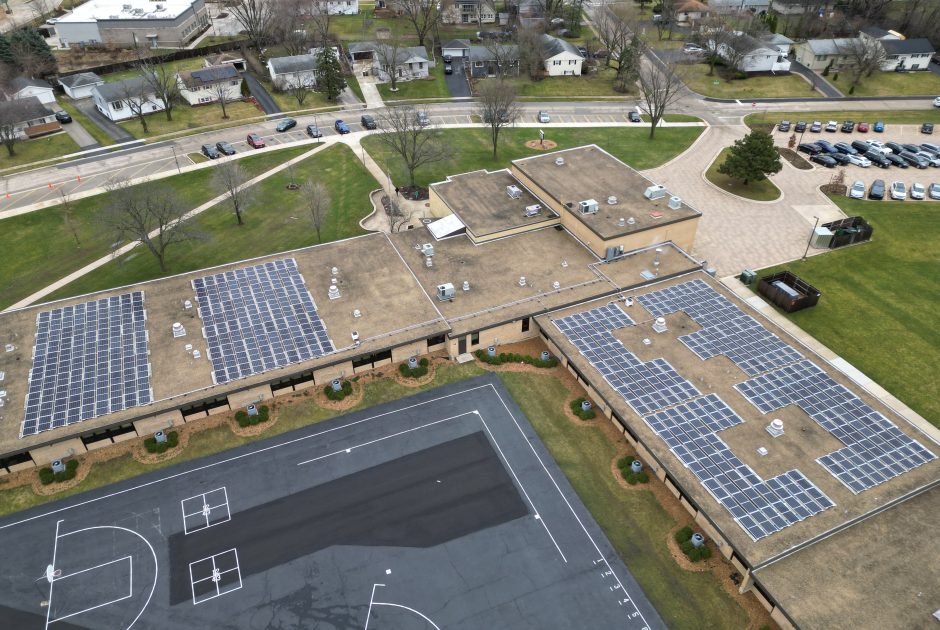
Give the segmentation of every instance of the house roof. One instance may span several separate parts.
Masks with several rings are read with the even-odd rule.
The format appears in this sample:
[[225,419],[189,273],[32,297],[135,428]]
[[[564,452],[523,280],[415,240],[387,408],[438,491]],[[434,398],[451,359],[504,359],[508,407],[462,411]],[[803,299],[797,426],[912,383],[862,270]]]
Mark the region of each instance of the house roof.
[[[404,63],[413,58],[417,58],[424,61],[429,61],[427,50],[421,46],[408,47],[402,46],[396,52],[396,65]],[[371,41],[365,42],[355,42],[348,44],[348,49],[351,54],[363,52],[372,52],[379,53],[382,48],[386,51],[384,54],[390,54],[391,47],[385,44]]]
[[544,33],[541,37],[543,51],[548,59],[566,52],[577,56],[583,59],[583,57],[578,49],[571,43],[559,38]]
[[471,48],[469,39],[455,39],[445,43],[441,45],[442,49],[469,49]]
[[75,88],[104,83],[103,79],[95,73],[89,72],[84,72],[62,77],[59,77],[59,82],[64,85],[71,88]]
[[811,39],[806,42],[812,52],[816,55],[846,55],[856,44],[858,38],[838,38],[834,39]]
[[315,54],[305,54],[292,56],[271,58],[268,62],[269,66],[275,74],[282,74],[316,70],[317,58]]
[[682,13],[693,12],[698,12],[705,13],[709,11],[709,7],[698,0],[686,0],[685,2],[681,2],[676,8],[676,12]]
[[879,40],[887,55],[912,54],[932,54],[936,51],[927,38],[914,38],[905,40],[891,39]]
[[232,65],[218,65],[198,69],[181,71],[178,73],[180,78],[187,87],[192,88],[213,84],[222,81],[229,81],[239,76],[237,71]]
[[208,66],[215,66],[224,64],[229,62],[244,61],[244,57],[242,55],[228,52],[223,52],[213,55],[206,56],[204,60]]
[[891,34],[886,30],[882,28],[874,26],[867,26],[859,30],[864,33],[876,39],[881,39],[882,37],[891,36]]
[[139,94],[153,94],[153,90],[144,77],[134,77],[120,81],[107,83],[96,86],[93,91],[97,92],[106,102],[114,102],[119,101],[127,95],[133,96]]
[[3,116],[12,115],[18,123],[46,117],[53,113],[35,96],[8,101],[0,101],[0,112],[2,112]]
[[40,79],[35,79],[19,76],[10,81],[9,85],[13,93],[18,92],[28,87],[35,87],[47,89],[53,89],[50,83]]
[[777,33],[769,33],[761,38],[764,41],[777,46],[784,45],[789,45],[794,43],[794,40],[789,38],[784,35]]
[[495,60],[498,55],[503,59],[518,58],[518,46],[509,44],[490,47],[484,46],[471,46],[469,52],[469,59],[472,61],[479,61],[483,62]]
[[745,33],[738,32],[728,41],[728,46],[740,53],[747,54],[759,50],[764,50],[780,52],[776,45],[770,42],[759,40]]

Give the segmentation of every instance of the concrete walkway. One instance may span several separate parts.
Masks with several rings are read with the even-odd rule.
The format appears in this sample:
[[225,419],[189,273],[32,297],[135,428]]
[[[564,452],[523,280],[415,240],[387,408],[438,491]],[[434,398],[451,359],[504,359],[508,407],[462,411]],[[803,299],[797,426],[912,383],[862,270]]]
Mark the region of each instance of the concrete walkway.
[[372,77],[362,77],[358,77],[359,84],[363,94],[367,108],[380,108],[384,107],[384,102]]
[[73,121],[62,125],[63,130],[74,140],[81,150],[86,150],[100,147],[101,146],[79,121],[73,117]]

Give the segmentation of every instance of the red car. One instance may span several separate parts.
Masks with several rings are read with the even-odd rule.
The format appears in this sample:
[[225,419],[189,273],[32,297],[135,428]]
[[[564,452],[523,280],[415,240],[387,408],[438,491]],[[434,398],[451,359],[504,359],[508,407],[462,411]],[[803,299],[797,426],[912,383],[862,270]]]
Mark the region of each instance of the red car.
[[266,147],[266,144],[262,137],[255,133],[250,133],[247,137],[247,144],[256,149],[262,148]]
[[861,122],[857,124],[856,130],[859,132],[863,133],[867,133],[869,130],[869,124],[867,123]]

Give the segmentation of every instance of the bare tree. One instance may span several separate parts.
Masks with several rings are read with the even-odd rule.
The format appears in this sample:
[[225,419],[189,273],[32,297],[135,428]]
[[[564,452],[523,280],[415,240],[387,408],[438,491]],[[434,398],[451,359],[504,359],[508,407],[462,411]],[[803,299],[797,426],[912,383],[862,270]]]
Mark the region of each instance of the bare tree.
[[230,159],[225,159],[215,162],[212,179],[214,188],[221,194],[225,196],[234,213],[239,226],[244,225],[243,214],[248,206],[253,202],[256,195],[256,190],[254,186],[248,186],[249,177],[246,171],[237,161]]
[[629,31],[625,20],[611,10],[608,5],[595,9],[593,21],[595,32],[602,45],[609,52],[604,66],[609,68],[612,57],[625,45],[629,38]]
[[151,60],[144,59],[138,55],[139,60],[136,65],[139,74],[150,87],[157,99],[163,105],[167,121],[172,121],[172,111],[180,97],[179,80],[175,70],[169,64],[161,63],[155,63]]
[[489,40],[485,46],[490,58],[495,65],[495,74],[500,77],[513,75],[517,74],[520,64],[520,49],[518,45],[504,44],[494,40]]
[[[545,61],[546,57],[542,42],[542,34],[535,27],[522,27],[516,34],[520,72],[534,79],[542,78],[545,71]],[[489,46],[498,48],[499,44],[493,44]]]
[[887,10],[894,0],[850,0],[845,3],[848,14],[853,14],[862,18],[867,21],[874,22],[878,21],[885,17]]
[[415,172],[424,165],[449,159],[452,154],[449,145],[442,141],[437,132],[428,124],[421,124],[428,119],[425,112],[420,112],[412,106],[389,107],[381,117],[381,126],[384,133],[374,136],[400,157],[408,174],[410,186],[415,186]]
[[318,46],[325,46],[329,44],[331,40],[330,30],[332,21],[332,17],[329,11],[328,0],[314,0],[310,6],[308,26],[312,32],[313,39]]
[[299,55],[307,52],[311,44],[312,39],[300,20],[309,5],[305,0],[271,0],[270,36],[273,40],[283,47],[287,55]]
[[156,257],[162,273],[167,271],[166,257],[169,247],[198,237],[186,218],[187,209],[173,189],[155,181],[132,186],[126,181],[117,181],[105,186],[109,192],[109,200],[100,216],[101,224],[115,241],[139,241]]
[[404,18],[410,23],[417,37],[419,46],[425,46],[425,40],[429,32],[431,32],[437,20],[441,18],[437,8],[437,2],[430,0],[396,0],[396,7],[401,13]]
[[535,0],[542,13],[542,16],[546,22],[556,17],[561,17],[565,7],[565,0]]
[[624,92],[628,91],[628,86],[634,84],[637,80],[641,63],[646,49],[645,44],[636,32],[626,28],[623,32],[625,39],[616,49],[617,70],[615,87],[619,91]]
[[520,108],[516,100],[516,92],[512,85],[500,79],[500,80],[484,82],[479,90],[476,108],[484,124],[489,126],[493,150],[493,159],[497,158],[498,137],[502,128],[512,125],[519,118]]
[[150,86],[150,82],[142,77],[134,77],[120,81],[121,86],[118,91],[120,102],[129,109],[133,116],[137,118],[141,124],[144,133],[148,133],[148,128],[146,119],[147,105],[154,106],[155,104],[151,98],[152,91]]
[[733,77],[738,73],[743,71],[740,67],[747,54],[751,51],[751,44],[752,38],[744,32],[738,31],[731,32],[721,33],[720,41],[715,42],[716,47],[715,50],[717,55],[721,57],[728,69],[729,76]]
[[223,119],[228,119],[227,109],[227,105],[231,102],[240,98],[240,90],[235,89],[238,96],[233,95],[231,81],[225,80],[217,80],[209,87],[209,92],[219,105],[221,109]]
[[317,234],[317,241],[322,243],[321,231],[329,211],[331,200],[329,193],[325,186],[319,182],[308,182],[304,187],[306,208],[310,215],[311,224]]
[[684,93],[684,84],[674,64],[662,64],[647,60],[640,65],[638,75],[641,91],[641,109],[651,118],[650,139],[654,139],[655,129],[667,111]]
[[25,0],[35,17],[41,20],[54,11],[58,3],[57,3],[52,0]]
[[40,77],[54,71],[56,67],[54,59],[50,60],[50,55],[44,55],[24,39],[16,39],[10,38],[10,51],[16,62],[16,66],[21,70],[23,74],[31,78]]
[[235,0],[228,7],[236,20],[246,32],[257,49],[268,39],[271,31],[274,6],[270,0]]
[[390,88],[392,92],[397,91],[397,83],[399,72],[398,68],[400,53],[403,44],[401,36],[397,34],[393,34],[390,38],[377,43],[374,55],[380,64],[381,70],[389,75]]
[[21,140],[17,125],[21,122],[17,113],[19,103],[16,101],[8,101],[6,102],[0,102],[0,141],[6,149],[9,157],[15,157],[15,145]]
[[64,223],[72,235],[77,248],[81,248],[81,243],[77,225],[74,216],[74,207],[70,195],[65,191],[64,187],[59,187],[60,205]]
[[663,39],[665,34],[668,34],[666,39],[671,39],[673,26],[676,18],[676,0],[661,0],[661,19],[656,22],[659,41]]
[[882,67],[887,57],[886,51],[878,41],[873,39],[860,37],[849,40],[847,44],[840,47],[840,52],[846,56],[845,65],[852,79],[849,94],[853,94],[856,86],[860,83],[863,76],[870,76],[874,72]]
[[277,89],[292,96],[297,102],[298,108],[302,108],[305,102],[316,86],[313,81],[298,75],[295,81],[287,81],[279,79],[277,85]]

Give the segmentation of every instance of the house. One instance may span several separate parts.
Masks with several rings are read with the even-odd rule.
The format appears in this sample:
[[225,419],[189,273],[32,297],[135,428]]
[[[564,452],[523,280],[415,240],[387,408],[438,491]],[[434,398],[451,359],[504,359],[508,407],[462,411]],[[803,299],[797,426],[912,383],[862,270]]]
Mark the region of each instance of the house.
[[761,37],[761,40],[766,43],[777,48],[783,56],[789,56],[792,47],[795,42],[784,35],[777,33],[768,33]]
[[519,58],[518,45],[508,45],[484,46],[470,46],[469,57],[470,77],[475,78],[482,78],[498,76],[517,76],[519,72]]
[[35,97],[43,104],[55,104],[55,97],[52,85],[43,80],[27,78],[21,76],[13,79],[5,86],[1,89],[6,100],[14,100]]
[[177,78],[180,95],[192,106],[217,102],[223,97],[226,103],[242,99],[241,86],[242,79],[237,70],[231,65],[220,65],[192,70],[182,70],[177,73]]
[[450,24],[482,24],[495,23],[497,19],[497,12],[493,0],[443,0],[441,7],[442,22]]
[[359,0],[315,0],[315,4],[318,6],[318,10],[322,12],[325,6],[326,13],[330,15],[355,15],[359,13]]
[[708,6],[711,11],[725,13],[743,11],[748,11],[756,13],[767,11],[770,7],[772,2],[776,9],[777,0],[708,0]]
[[269,75],[273,84],[277,89],[282,90],[303,86],[311,88],[315,86],[316,80],[317,56],[312,54],[299,55],[273,58],[269,59],[267,65]]
[[541,37],[543,54],[545,59],[545,72],[549,76],[581,75],[582,65],[584,58],[575,46],[565,40],[543,33]]
[[157,97],[154,90],[144,77],[134,77],[120,81],[107,83],[93,87],[92,97],[99,112],[115,122],[135,117],[138,109],[144,114],[148,114],[164,110],[164,105]]
[[457,39],[444,43],[441,47],[443,56],[450,56],[454,58],[461,58],[469,56],[470,46],[470,41],[465,39]]
[[682,23],[697,22],[709,16],[709,7],[698,0],[680,0],[675,9],[675,18],[678,23]]
[[58,79],[66,94],[71,98],[77,100],[91,97],[93,88],[104,83],[104,79],[92,72],[83,72],[72,75],[61,77]]
[[934,48],[928,39],[922,38],[906,39],[886,38],[878,40],[886,54],[886,59],[880,68],[884,71],[897,71],[928,70],[931,58],[935,52]]
[[790,62],[785,53],[773,44],[760,40],[741,32],[735,32],[725,41],[720,43],[717,48],[718,55],[727,61],[733,62],[737,70],[748,74],[753,73],[767,72],[778,73],[789,72]]
[[61,44],[64,48],[74,44],[108,44],[119,47],[142,48],[182,48],[210,27],[205,0],[94,0],[77,6],[69,13],[58,18],[55,26]]
[[887,30],[874,26],[867,26],[860,29],[859,34],[860,38],[874,41],[878,41],[888,39],[905,39],[899,33]]
[[60,130],[61,126],[56,120],[54,114],[36,96],[31,96],[7,101],[0,101],[0,121],[13,121],[13,127],[18,136],[25,138],[30,138],[54,132]]
[[836,3],[835,0],[774,0],[772,10],[776,13],[783,15],[798,15],[806,13],[812,13],[821,17],[831,13]]
[[213,55],[210,55],[204,58],[204,66],[209,67],[223,65],[230,65],[240,72],[246,71],[246,61],[242,55],[232,52],[224,52]]
[[813,39],[798,43],[793,46],[796,61],[814,71],[821,72],[831,65],[831,70],[838,71],[849,65],[851,58],[849,52],[855,45],[857,40],[853,38],[838,38],[834,39]]
[[380,42],[353,42],[348,45],[349,54],[351,61],[359,61],[368,60],[372,73],[382,81],[389,81],[389,72],[396,72],[398,78],[404,80],[425,78],[429,77],[429,69],[434,65],[425,48],[420,46],[410,47],[401,46],[396,50],[392,47]]

